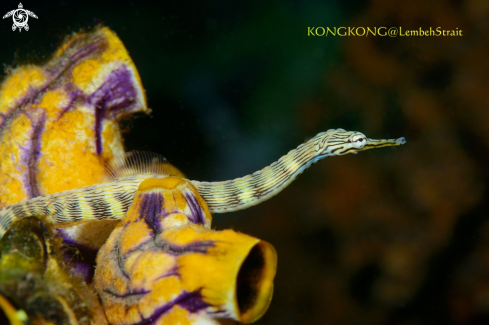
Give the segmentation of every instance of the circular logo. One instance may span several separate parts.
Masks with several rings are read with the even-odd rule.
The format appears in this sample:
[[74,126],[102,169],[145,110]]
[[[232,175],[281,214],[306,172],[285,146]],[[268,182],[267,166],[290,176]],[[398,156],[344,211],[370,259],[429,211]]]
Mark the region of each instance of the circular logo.
[[17,9],[13,15],[13,21],[15,25],[19,28],[23,28],[27,23],[28,19],[28,16],[25,10],[21,9]]

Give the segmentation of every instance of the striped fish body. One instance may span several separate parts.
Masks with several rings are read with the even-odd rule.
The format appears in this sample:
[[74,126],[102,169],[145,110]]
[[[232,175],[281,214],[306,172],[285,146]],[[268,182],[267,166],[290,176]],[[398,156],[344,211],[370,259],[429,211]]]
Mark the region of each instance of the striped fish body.
[[0,211],[0,237],[4,235],[12,223],[21,218],[28,217],[33,217],[38,218],[49,224],[56,224],[56,227],[65,227],[74,225],[85,222],[112,219],[117,219],[122,220],[134,198],[134,195],[140,183],[144,180],[151,177],[159,177],[159,175],[149,175],[137,174],[134,175],[95,185],[38,197],[11,205]]
[[[114,160],[107,168],[106,174],[111,181],[101,184],[39,197],[11,205],[0,211],[0,238],[7,231],[12,223],[22,217],[36,217],[60,227],[70,226],[80,223],[100,220],[123,219],[141,182],[149,178],[166,178],[172,173],[172,168],[164,158],[155,154],[134,152]],[[250,175],[236,179],[222,182],[211,182],[187,181],[193,184],[205,201],[211,213],[229,212],[247,208],[265,201],[277,194],[290,184],[296,177],[313,164],[326,157],[351,153],[387,146],[397,146],[406,143],[404,138],[384,140],[367,139],[362,133],[337,129],[327,131],[319,134],[270,165]]]

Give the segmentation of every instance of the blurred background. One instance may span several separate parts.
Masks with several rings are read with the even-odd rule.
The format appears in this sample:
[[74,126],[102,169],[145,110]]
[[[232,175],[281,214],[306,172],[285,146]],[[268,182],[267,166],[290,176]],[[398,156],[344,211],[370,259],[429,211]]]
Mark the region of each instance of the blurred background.
[[[111,27],[123,41],[138,68],[152,113],[150,117],[141,115],[122,122],[127,150],[147,150],[163,154],[191,179],[213,181],[237,178],[265,167],[317,133],[334,127],[360,131],[372,138],[407,138],[407,146],[367,151],[359,154],[328,158],[313,166],[278,196],[262,204],[242,211],[214,216],[214,229],[232,228],[268,241],[277,248],[279,259],[274,298],[267,314],[255,324],[483,324],[489,323],[489,191],[485,188],[489,180],[489,0],[387,1],[212,1],[118,2],[82,1],[22,1],[24,7],[40,17],[29,19],[30,31],[11,32],[12,18],[0,21],[0,61],[5,71],[20,64],[45,62],[67,34],[101,24]],[[462,30],[462,37],[328,37],[308,36],[308,27],[344,27],[401,27],[405,29],[423,29]],[[1,15],[18,7],[18,1],[3,0],[0,5]]]

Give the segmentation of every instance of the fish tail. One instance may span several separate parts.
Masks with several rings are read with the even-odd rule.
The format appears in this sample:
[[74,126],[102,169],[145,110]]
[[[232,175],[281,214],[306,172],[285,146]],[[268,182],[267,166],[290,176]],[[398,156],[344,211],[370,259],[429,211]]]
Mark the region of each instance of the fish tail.
[[15,215],[13,208],[12,210],[12,206],[10,206],[0,211],[0,238],[2,238],[11,225],[15,220],[19,219],[20,218]]
[[44,196],[40,197],[8,206],[4,209],[0,211],[0,240],[14,222],[22,218],[29,217],[36,217],[42,219],[52,213],[49,211],[48,206],[50,196]]

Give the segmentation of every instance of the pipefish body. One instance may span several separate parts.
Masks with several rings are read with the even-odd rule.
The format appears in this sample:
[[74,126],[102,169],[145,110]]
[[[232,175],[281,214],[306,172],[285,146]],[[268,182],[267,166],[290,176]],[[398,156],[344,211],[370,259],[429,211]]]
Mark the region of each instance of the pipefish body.
[[[136,152],[115,160],[106,168],[107,181],[100,184],[38,197],[11,205],[0,211],[0,239],[16,220],[26,217],[36,217],[48,223],[69,226],[89,221],[115,219],[122,220],[125,216],[128,209],[141,182],[149,178],[162,178],[170,176],[170,167],[164,158],[156,154]],[[338,129],[332,129],[318,134],[269,166],[244,177],[221,182],[210,182],[190,181],[197,189],[206,202],[211,213],[223,213],[247,208],[269,199],[277,194],[290,184],[296,177],[313,164],[326,157],[343,155],[380,147],[403,145],[406,141],[405,138],[376,140],[367,138],[363,133]]]

